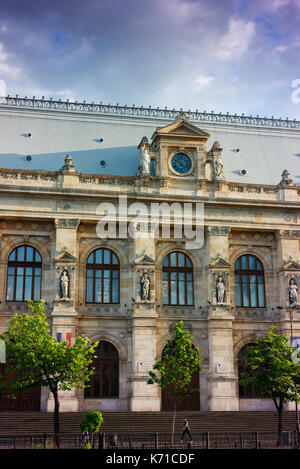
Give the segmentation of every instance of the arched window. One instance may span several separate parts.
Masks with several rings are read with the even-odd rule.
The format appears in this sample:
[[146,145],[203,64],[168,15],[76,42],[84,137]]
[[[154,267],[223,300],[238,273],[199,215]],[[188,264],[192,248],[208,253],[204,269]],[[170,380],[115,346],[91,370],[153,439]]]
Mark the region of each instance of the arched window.
[[8,260],[7,281],[7,286],[6,301],[18,301],[22,302],[31,299],[37,302],[41,297],[41,286],[42,264],[42,260],[40,255],[36,249],[27,245],[23,245],[14,249],[9,256]]
[[244,384],[240,384],[240,379],[241,379],[243,375],[247,375],[249,372],[249,366],[245,360],[243,359],[247,352],[247,349],[252,346],[256,346],[252,342],[251,344],[247,344],[241,348],[241,349],[238,355],[238,368],[239,390],[239,397],[242,398],[251,398],[258,397],[255,393],[255,389],[254,385]]
[[116,255],[111,250],[102,248],[94,251],[90,254],[87,260],[86,294],[86,303],[104,303],[108,304],[119,303],[119,276],[120,270],[119,261]]
[[101,340],[96,349],[93,361],[94,373],[91,377],[89,387],[85,388],[85,398],[118,398],[119,394],[119,359],[117,350],[111,343]]
[[235,268],[235,287],[236,307],[265,307],[264,270],[262,264],[255,256],[246,254],[239,257],[235,263],[234,270]]
[[173,252],[166,256],[163,262],[163,305],[194,305],[193,290],[193,266],[188,256],[180,252]]
[[[193,410],[200,410],[200,388],[199,379],[200,381],[199,371],[195,371],[192,375],[191,380],[188,386],[187,390],[182,392],[181,399],[177,404],[176,408],[180,411]],[[171,395],[165,390],[167,389],[162,389],[162,411],[174,411],[174,403]],[[162,354],[163,359],[167,354],[167,347],[164,347]]]

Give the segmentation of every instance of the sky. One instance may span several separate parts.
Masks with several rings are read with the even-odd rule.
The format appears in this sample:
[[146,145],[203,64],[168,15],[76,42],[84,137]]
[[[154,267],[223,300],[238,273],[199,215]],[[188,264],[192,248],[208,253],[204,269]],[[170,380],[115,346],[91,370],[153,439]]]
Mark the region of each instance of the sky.
[[226,113],[280,117],[300,120],[300,0],[70,0],[10,0],[2,3],[0,10],[0,95],[32,96],[75,101],[99,102],[124,105],[148,106],[175,109],[210,111]]

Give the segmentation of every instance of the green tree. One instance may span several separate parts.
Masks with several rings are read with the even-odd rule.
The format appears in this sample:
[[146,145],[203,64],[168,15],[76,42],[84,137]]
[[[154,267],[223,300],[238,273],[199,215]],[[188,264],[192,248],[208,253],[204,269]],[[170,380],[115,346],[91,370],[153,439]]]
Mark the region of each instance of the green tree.
[[173,403],[173,407],[174,411],[173,415],[172,432],[172,446],[174,442],[174,430],[177,406],[183,398],[183,394],[187,392],[195,392],[199,389],[189,389],[193,373],[201,370],[201,359],[198,354],[198,348],[193,346],[189,332],[184,329],[183,321],[174,325],[174,332],[172,337],[168,340],[161,359],[155,362],[151,371],[149,371],[150,378],[146,384],[156,384],[168,393]]
[[278,429],[277,446],[282,446],[282,429],[283,405],[288,402],[299,402],[300,363],[296,363],[292,360],[293,348],[288,345],[289,339],[285,336],[275,333],[276,327],[272,326],[269,330],[267,336],[263,338],[257,339],[255,345],[249,347],[243,359],[246,361],[249,366],[247,373],[243,373],[240,384],[253,384],[255,395],[259,397],[263,396],[273,400],[276,409],[278,413]]
[[100,427],[102,424],[104,420],[103,419],[102,412],[98,411],[92,411],[87,413],[85,418],[84,420],[80,422],[80,430],[83,432],[87,432],[92,435],[93,447],[94,445],[94,433],[99,431]]
[[53,395],[54,401],[54,431],[56,444],[58,445],[59,421],[59,404],[58,390],[68,391],[75,387],[86,387],[93,370],[90,366],[97,343],[92,344],[88,338],[78,338],[73,346],[69,347],[66,341],[60,342],[50,335],[50,327],[44,312],[43,299],[36,303],[29,299],[28,304],[28,313],[14,315],[8,325],[7,331],[0,338],[6,343],[7,357],[7,371],[12,374],[11,378],[0,384],[1,388],[6,390],[12,398],[24,391],[38,386],[47,387]]

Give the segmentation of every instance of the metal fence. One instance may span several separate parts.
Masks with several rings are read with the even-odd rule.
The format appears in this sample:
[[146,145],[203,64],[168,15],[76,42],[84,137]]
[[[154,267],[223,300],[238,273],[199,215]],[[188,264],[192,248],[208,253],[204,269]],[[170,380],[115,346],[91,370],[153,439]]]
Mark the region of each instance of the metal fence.
[[[277,448],[277,433],[271,432],[229,432],[224,433],[218,432],[206,432],[194,434],[192,443],[188,437],[181,441],[181,434],[175,434],[173,446],[171,442],[171,434],[167,433],[161,433],[137,435],[119,434],[107,434],[101,433],[90,436],[89,444],[87,446],[82,440],[82,434],[59,434],[59,449],[85,449],[89,448],[98,450],[109,449],[125,449],[132,450],[155,449],[167,450],[176,449],[265,449]],[[44,434],[42,435],[16,435],[0,436],[0,449],[56,449],[55,439],[53,434]],[[299,435],[295,432],[284,431],[282,437],[282,447],[287,448],[293,448],[300,447],[300,442]]]

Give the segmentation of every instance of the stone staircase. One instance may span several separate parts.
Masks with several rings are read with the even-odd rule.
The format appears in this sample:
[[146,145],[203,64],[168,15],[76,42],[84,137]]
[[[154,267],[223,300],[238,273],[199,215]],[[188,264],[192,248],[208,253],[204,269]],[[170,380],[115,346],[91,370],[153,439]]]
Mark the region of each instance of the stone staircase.
[[[191,432],[195,434],[202,432],[245,432],[249,431],[272,432],[277,432],[277,413],[269,411],[249,412],[218,412],[190,411],[188,412],[177,412],[175,427],[176,434],[181,432],[184,417],[188,418],[190,425]],[[102,433],[132,434],[171,433],[173,415],[172,412],[103,412],[104,423],[101,428]],[[28,435],[48,433],[53,433],[53,414],[41,412],[0,412],[0,435]],[[79,424],[84,418],[87,413],[60,413],[60,433],[80,433]],[[295,412],[285,411],[283,418],[283,430],[290,431],[295,431]]]

